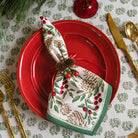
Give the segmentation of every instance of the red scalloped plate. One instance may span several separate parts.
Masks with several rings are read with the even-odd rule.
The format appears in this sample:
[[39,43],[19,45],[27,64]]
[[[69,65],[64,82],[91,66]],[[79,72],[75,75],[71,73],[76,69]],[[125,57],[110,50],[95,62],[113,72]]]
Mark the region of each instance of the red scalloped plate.
[[[107,38],[105,34],[95,27],[87,23],[81,21],[71,20],[60,20],[62,21],[57,21],[53,23],[53,24],[59,31],[63,37],[66,44],[67,48],[69,54],[77,54],[77,58],[86,59],[84,60],[76,60],[76,64],[89,70],[100,76],[113,87],[113,91],[110,103],[112,102],[116,94],[119,85],[120,77],[120,64],[118,56],[116,51],[111,41]],[[20,55],[18,62],[17,73],[17,77],[19,88],[24,99],[28,105],[36,114],[45,119],[46,119],[47,106],[48,102],[48,96],[51,90],[51,80],[54,72],[50,68],[55,66],[55,62],[50,55],[44,45],[43,40],[41,29],[34,33],[31,37],[26,43],[23,48]],[[102,70],[105,69],[105,71]]]

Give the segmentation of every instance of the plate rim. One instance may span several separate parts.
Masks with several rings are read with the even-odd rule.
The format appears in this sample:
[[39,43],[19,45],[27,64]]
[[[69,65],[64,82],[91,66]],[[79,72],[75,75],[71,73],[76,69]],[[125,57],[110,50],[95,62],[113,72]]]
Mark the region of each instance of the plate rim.
[[[115,55],[118,66],[117,70],[118,69],[117,73],[118,71],[118,76],[116,81],[117,81],[116,87],[116,91],[114,97],[111,99],[109,104],[111,104],[117,93],[118,87],[119,87],[120,79],[121,74],[119,73],[121,72],[120,63],[119,57],[116,50],[115,46],[113,45],[111,41],[101,30],[96,27],[95,26],[83,21],[75,20],[61,20],[53,22],[52,23],[53,25],[65,23],[72,23],[72,22],[77,24],[80,23],[78,24],[83,24],[85,25],[93,28],[102,34],[102,35],[109,43],[111,45]],[[20,76],[19,78],[20,73],[19,69],[20,70],[21,59],[24,52],[27,47],[27,46],[30,42],[30,40],[31,40],[39,34],[39,31],[42,29],[38,29],[26,42],[23,47],[21,51],[18,59],[17,68],[17,81],[19,89],[24,100],[32,111],[33,111],[38,115],[43,118],[46,119],[45,116],[44,116],[39,112],[36,110],[34,111],[35,108],[34,107],[31,103],[32,102],[29,102],[23,93],[22,90],[20,82]],[[107,74],[105,77],[105,82],[106,80],[106,78]]]

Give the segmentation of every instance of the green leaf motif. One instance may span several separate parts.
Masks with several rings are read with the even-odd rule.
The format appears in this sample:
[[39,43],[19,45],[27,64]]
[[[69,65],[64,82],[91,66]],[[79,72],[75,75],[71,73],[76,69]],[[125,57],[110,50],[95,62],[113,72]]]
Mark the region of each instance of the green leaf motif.
[[88,95],[88,99],[89,98],[92,96],[92,92],[91,91]]
[[94,103],[89,99],[87,99],[87,103],[92,104]]
[[87,110],[85,113],[85,117],[84,118],[86,119],[88,114]]
[[89,125],[91,120],[89,115],[88,117],[88,125]]
[[102,86],[102,92],[104,92],[104,84],[103,82],[101,88]]
[[64,91],[63,98],[64,99],[67,94],[67,90],[65,93]]
[[57,82],[61,81],[62,79],[63,81],[63,77],[59,77],[56,81]]
[[54,109],[58,114],[59,112],[58,108],[55,104],[54,106]]
[[56,95],[55,98],[61,100],[61,98],[60,97]]
[[99,91],[99,87],[97,87],[95,88],[94,97]]
[[95,112],[93,112],[93,116],[97,116],[97,113]]
[[51,34],[54,36],[55,35],[53,31],[51,31]]
[[51,98],[50,104],[50,108],[54,107],[53,106],[53,100]]
[[51,25],[46,25],[48,28],[53,29],[53,26]]
[[68,89],[68,91],[76,91],[73,89]]
[[83,93],[84,91],[83,90],[79,90],[79,91],[76,92],[78,93]]
[[54,92],[58,93],[59,94],[60,94],[58,90],[55,88],[54,87]]
[[87,106],[87,107],[92,110],[95,110],[95,108],[90,105]]
[[68,52],[64,49],[61,49],[61,52],[66,53],[64,52]]
[[72,103],[78,101],[80,98],[80,96],[76,96],[72,101]]
[[60,101],[56,100],[56,102],[58,105],[62,105],[62,103]]
[[70,92],[69,91],[69,96],[73,98],[73,94]]
[[81,96],[80,101],[83,101],[85,99],[86,95],[85,94]]
[[71,81],[70,82],[73,86],[77,88],[77,86],[75,82]]
[[99,87],[103,84],[103,80],[101,79],[99,82]]
[[83,108],[85,104],[82,103],[82,104],[77,107]]

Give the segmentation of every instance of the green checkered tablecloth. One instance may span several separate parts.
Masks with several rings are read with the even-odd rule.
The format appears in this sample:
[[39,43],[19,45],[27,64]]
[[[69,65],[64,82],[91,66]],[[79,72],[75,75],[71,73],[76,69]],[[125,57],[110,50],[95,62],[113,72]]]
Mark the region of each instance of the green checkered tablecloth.
[[[42,7],[40,13],[37,13],[35,8],[36,6],[35,4],[30,8],[25,18],[20,24],[16,25],[14,19],[10,16],[5,17],[7,30],[6,33],[6,42],[4,43],[0,41],[0,70],[5,69],[6,71],[13,81],[15,85],[15,91],[13,95],[16,104],[28,136],[28,137],[33,138],[91,138],[125,138],[129,134],[137,130],[138,130],[138,82],[130,66],[126,57],[122,51],[118,49],[110,32],[106,20],[106,16],[107,12],[110,12],[117,26],[122,30],[126,23],[126,22],[131,21],[135,23],[138,28],[138,0],[98,0],[99,8],[97,14],[91,18],[87,19],[82,19],[76,16],[73,11],[72,7],[74,0],[47,0]],[[98,28],[107,35],[114,45],[117,51],[120,60],[121,68],[121,76],[119,88],[116,96],[111,105],[109,106],[107,114],[104,119],[95,136],[90,136],[78,133],[55,125],[41,118],[32,111],[25,102],[20,93],[17,82],[17,66],[18,58],[23,47],[25,43],[30,37],[33,33],[41,27],[41,22],[39,18],[41,15],[46,17],[52,22],[60,20],[64,20],[68,19],[79,20],[90,23]],[[16,123],[14,113],[9,103],[9,97],[5,94],[4,107],[5,107],[9,119],[11,123],[16,137],[20,138],[21,137],[17,122]],[[128,47],[128,49],[136,64],[138,67],[138,48],[136,43],[124,37],[124,39]],[[0,110],[0,138],[6,138],[10,137]],[[4,91],[2,84],[0,82],[0,88]]]

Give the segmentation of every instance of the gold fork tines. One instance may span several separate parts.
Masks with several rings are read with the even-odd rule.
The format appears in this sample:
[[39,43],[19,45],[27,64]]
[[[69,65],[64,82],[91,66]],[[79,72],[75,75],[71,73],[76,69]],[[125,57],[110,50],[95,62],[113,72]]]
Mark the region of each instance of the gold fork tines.
[[9,96],[11,103],[12,106],[15,113],[15,116],[20,128],[21,132],[23,136],[23,138],[27,138],[27,135],[24,128],[21,120],[18,112],[16,106],[12,97],[12,94],[14,90],[14,85],[10,78],[8,76],[5,72],[0,72],[0,79],[3,84],[6,91]]
[[0,89],[0,101],[1,111],[4,117],[5,121],[10,133],[11,138],[15,138],[14,133],[10,124],[9,120],[7,116],[3,105],[4,95],[2,91]]

